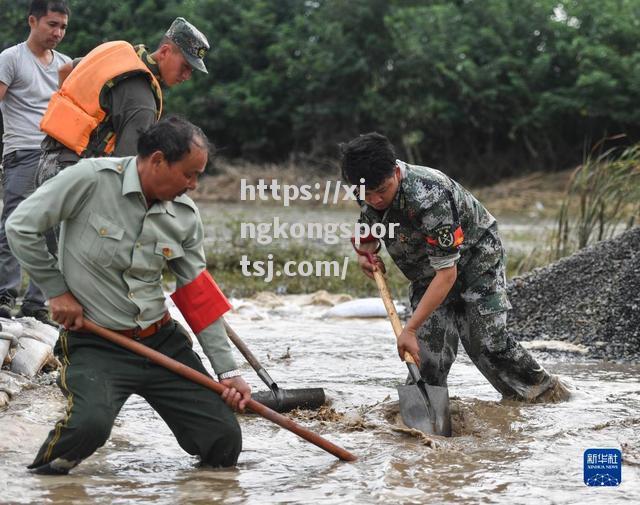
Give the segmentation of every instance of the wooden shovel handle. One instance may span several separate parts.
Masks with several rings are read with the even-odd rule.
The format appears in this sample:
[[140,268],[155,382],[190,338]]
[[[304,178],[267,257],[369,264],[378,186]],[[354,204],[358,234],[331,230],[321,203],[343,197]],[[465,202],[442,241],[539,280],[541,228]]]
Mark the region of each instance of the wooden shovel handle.
[[398,315],[392,298],[383,274],[378,268],[373,273],[379,292],[393,328],[394,332],[397,338],[402,332],[402,324]]
[[[95,334],[148,359],[156,364],[164,367],[175,373],[204,386],[221,395],[227,388],[210,377],[138,342],[115,332],[101,327],[84,318],[84,329],[91,333]],[[292,420],[270,409],[257,401],[250,399],[247,403],[247,407],[254,412],[286,429],[344,461],[354,461],[358,458],[346,450],[336,445],[317,434],[299,425]]]
[[405,362],[413,364],[417,366],[417,365],[413,357],[409,352],[405,351],[404,358],[404,360]]
[[[379,292],[393,328],[394,332],[397,338],[403,332],[402,324],[398,315],[396,309],[383,273],[377,269],[373,273]],[[409,352],[405,352],[404,357],[404,361],[408,363],[416,364],[416,363],[413,357]]]
[[375,257],[375,253],[378,252],[381,246],[380,241],[378,241],[377,247],[374,252],[362,250],[356,247],[354,239],[352,237],[352,243],[356,253],[367,257],[369,261],[376,268],[372,272],[384,305],[392,325],[394,332],[397,338],[402,332],[403,328],[385,279],[383,272],[376,266]]

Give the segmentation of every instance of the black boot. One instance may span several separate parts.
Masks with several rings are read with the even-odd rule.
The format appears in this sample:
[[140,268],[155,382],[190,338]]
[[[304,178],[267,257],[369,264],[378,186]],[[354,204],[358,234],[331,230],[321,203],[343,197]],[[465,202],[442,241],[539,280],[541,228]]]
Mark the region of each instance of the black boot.
[[3,294],[0,298],[0,317],[9,319],[12,318],[15,306],[15,299],[11,297]]
[[17,317],[32,317],[41,322],[52,326],[58,329],[58,325],[54,321],[50,319],[49,314],[49,310],[45,306],[32,303],[33,302],[24,302],[19,312],[18,313]]

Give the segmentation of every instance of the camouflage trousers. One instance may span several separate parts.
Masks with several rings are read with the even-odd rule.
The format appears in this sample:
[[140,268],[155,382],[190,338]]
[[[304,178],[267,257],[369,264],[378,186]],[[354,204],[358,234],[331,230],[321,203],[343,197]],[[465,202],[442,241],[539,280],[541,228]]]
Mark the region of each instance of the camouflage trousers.
[[[498,391],[506,398],[528,401],[535,401],[556,386],[557,378],[549,374],[507,331],[507,311],[501,310],[493,312],[481,311],[476,303],[461,301],[439,306],[419,329],[417,333],[420,350],[421,365],[420,370],[425,382],[431,385],[446,386],[448,373],[455,358],[460,340],[471,360],[493,386]],[[421,294],[415,293],[411,300],[414,311],[421,298]]]

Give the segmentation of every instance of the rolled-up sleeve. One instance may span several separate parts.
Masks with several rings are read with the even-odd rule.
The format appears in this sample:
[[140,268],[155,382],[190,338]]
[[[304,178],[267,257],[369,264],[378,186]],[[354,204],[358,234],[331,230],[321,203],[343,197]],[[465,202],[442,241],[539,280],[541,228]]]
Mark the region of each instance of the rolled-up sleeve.
[[0,83],[10,86],[13,82],[14,77],[15,73],[15,48],[11,48],[0,53]]

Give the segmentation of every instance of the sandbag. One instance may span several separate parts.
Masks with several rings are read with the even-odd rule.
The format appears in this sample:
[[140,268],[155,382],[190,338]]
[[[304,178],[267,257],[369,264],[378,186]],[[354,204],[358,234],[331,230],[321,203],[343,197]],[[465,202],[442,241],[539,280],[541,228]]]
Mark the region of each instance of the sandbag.
[[0,366],[3,364],[5,359],[8,354],[10,348],[13,341],[16,340],[12,334],[2,331],[0,333]]
[[33,338],[47,344],[52,347],[56,344],[60,332],[55,328],[36,319],[31,317],[26,317],[18,319],[23,329],[21,337],[26,336]]
[[19,375],[6,370],[0,370],[0,408],[7,405],[12,397],[16,396],[21,390],[31,384],[29,380]]
[[53,359],[53,351],[51,346],[36,339],[26,336],[24,336],[19,339],[17,346],[17,351],[12,360],[10,370],[15,373],[17,373],[29,378],[33,378],[44,366],[49,360]]
[[11,319],[0,318],[0,322],[1,332],[8,333],[12,335],[17,339],[22,335],[24,330],[22,325],[19,321]]
[[[339,304],[328,310],[323,317],[342,318],[387,318],[387,313],[381,298],[362,298]],[[398,314],[401,315],[407,310],[401,304],[396,304]]]

